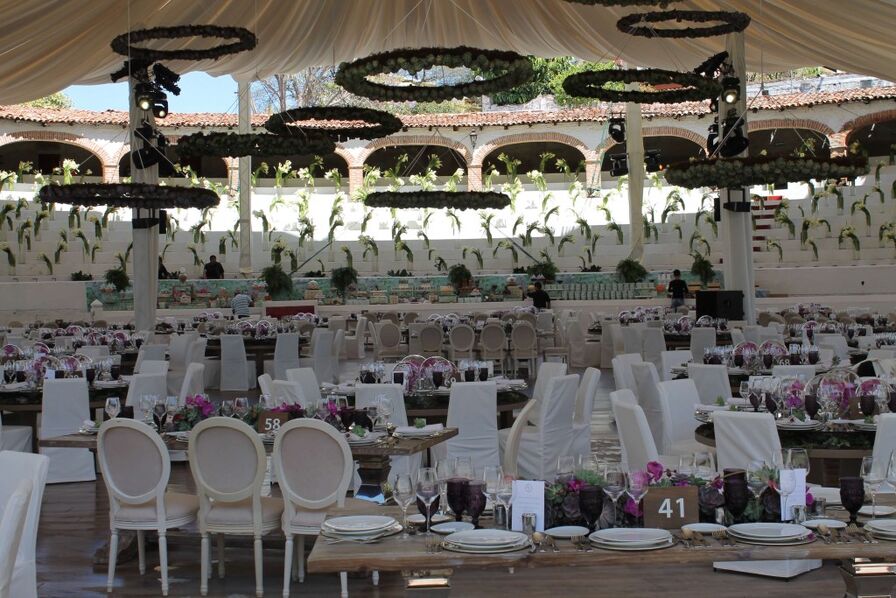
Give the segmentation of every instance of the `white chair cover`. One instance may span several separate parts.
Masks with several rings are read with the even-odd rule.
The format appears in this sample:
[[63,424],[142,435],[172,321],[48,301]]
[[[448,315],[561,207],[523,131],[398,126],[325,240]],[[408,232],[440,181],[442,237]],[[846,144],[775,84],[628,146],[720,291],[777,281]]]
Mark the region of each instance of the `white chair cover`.
[[[91,419],[87,382],[85,378],[71,378],[67,379],[49,379],[44,381],[42,405],[42,416],[39,437],[43,439],[77,433],[85,420]],[[39,451],[51,459],[47,482],[52,483],[91,481],[96,480],[93,455],[86,449],[60,448],[44,448]]]
[[713,413],[713,418],[717,458],[717,466],[720,472],[727,468],[736,468],[747,469],[752,460],[761,460],[774,467],[780,467],[782,463],[781,444],[773,415],[768,413],[740,412],[721,410]]
[[135,373],[144,374],[163,374],[167,376],[169,369],[169,361],[160,360],[151,360],[147,359],[142,362],[140,370],[139,371],[135,369]]
[[7,595],[11,598],[37,598],[36,569],[35,555],[36,551],[36,541],[43,495],[49,467],[49,460],[47,456],[8,451],[0,451],[0,472],[4,472],[0,479],[0,508],[5,506],[13,492],[17,489],[21,481],[26,479],[32,481],[32,489],[23,531],[16,558],[10,591]]
[[596,357],[596,349],[592,352],[588,350],[589,348],[585,334],[579,322],[575,321],[570,321],[565,328],[566,334],[565,340],[569,348],[569,361],[572,366],[581,367],[590,366],[600,361]]
[[656,385],[661,407],[663,411],[663,420],[664,440],[661,450],[661,454],[679,456],[709,449],[696,441],[694,437],[694,432],[698,424],[694,416],[694,408],[698,401],[698,393],[693,381],[686,379],[661,382]]
[[849,363],[849,348],[845,337],[840,334],[819,333],[814,336],[815,343],[818,347],[833,350],[835,356],[842,362]]
[[286,370],[300,367],[299,360],[299,333],[278,333],[274,353],[274,359],[265,361],[265,373],[270,374],[273,379],[282,380],[286,380]]
[[712,348],[716,346],[716,332],[715,328],[701,327],[695,327],[691,329],[690,348],[694,361],[702,362],[704,354],[704,350],[708,348]]
[[746,338],[743,331],[737,328],[732,328],[730,332],[733,346],[736,346],[746,341]]
[[692,355],[690,350],[676,350],[674,351],[663,351],[661,355],[661,368],[664,381],[673,379],[672,368],[684,365],[691,361]]
[[271,384],[271,391],[270,396],[274,405],[293,404],[300,404],[305,408],[309,407],[303,399],[301,389],[298,383],[287,380],[274,380]]
[[334,332],[329,330],[318,330],[312,351],[311,360],[313,369],[318,380],[326,382],[332,382],[336,368],[332,358],[334,338],[335,336]]
[[816,369],[814,365],[775,365],[772,369],[772,376],[777,377],[795,377],[800,379],[805,383],[812,379],[816,374]]
[[340,329],[335,332],[333,343],[331,349],[331,354],[332,382],[338,384],[341,367],[340,361],[343,349],[345,333],[344,329]]
[[[886,478],[888,464],[893,451],[896,450],[896,414],[892,413],[886,413],[880,415],[878,419],[872,455],[874,463],[874,469],[881,473],[883,478]],[[890,485],[887,482],[888,490]]]
[[301,395],[300,403],[306,407],[319,404],[322,399],[319,382],[314,370],[311,368],[296,368],[287,370],[287,379],[298,384]]
[[159,344],[143,344],[139,350],[135,364],[134,373],[144,373],[143,366],[144,361],[149,361],[166,362],[166,357],[167,345]]
[[9,497],[2,512],[2,521],[0,521],[0,565],[0,596],[5,597],[12,596],[11,591],[12,580],[18,553],[24,530],[28,508],[33,487],[32,481],[26,478],[20,481],[17,487]]
[[[359,409],[365,409],[369,407],[375,407],[380,396],[385,396],[390,399],[393,411],[389,420],[397,426],[408,426],[408,421],[405,407],[403,386],[399,384],[358,384],[355,389],[355,407]],[[394,456],[390,458],[391,464],[390,477],[399,474],[414,474],[419,468],[422,461],[422,455],[418,453],[410,456]]]
[[501,429],[499,432],[499,449],[501,456],[502,467],[505,474],[512,477],[518,477],[519,473],[518,468],[518,458],[519,448],[523,433],[527,430],[532,430],[532,427],[528,425],[528,419],[531,415],[531,413],[538,405],[535,401],[531,400],[523,407],[510,429]]
[[591,455],[591,434],[592,416],[600,379],[601,371],[596,368],[590,367],[585,370],[577,390],[576,401],[573,419],[573,435],[569,453],[573,455]]
[[255,363],[249,361],[246,357],[245,344],[241,334],[221,334],[220,339],[221,347],[220,380],[220,390],[225,391],[231,390],[236,391],[245,391],[254,386],[257,375],[255,371]]
[[658,372],[662,366],[661,358],[662,354],[666,349],[664,333],[662,329],[648,326],[643,332],[643,345],[642,354],[643,360],[653,363]]
[[665,424],[665,416],[662,402],[657,386],[660,381],[655,368],[652,363],[645,362],[631,365],[635,381],[637,394],[637,400],[643,411],[656,446],[658,451],[666,452],[666,448],[671,444]]
[[205,364],[193,362],[188,365],[184,379],[178,395],[178,400],[180,405],[184,404],[187,396],[192,396],[205,393]]
[[150,395],[164,400],[167,395],[167,386],[165,374],[159,373],[141,373],[139,374],[134,374],[130,383],[128,389],[125,405],[132,407],[134,410],[134,419],[138,420],[142,420],[144,415],[140,403],[141,396]]
[[356,360],[365,358],[365,341],[367,333],[367,318],[363,316],[359,316],[357,322],[354,334],[345,335],[345,344],[344,355],[346,359]]
[[[556,377],[567,375],[567,364],[562,362],[543,362],[538,369],[532,394],[532,399],[539,403],[542,400],[547,390],[549,382]],[[537,425],[537,418],[540,417],[540,407],[534,410],[531,417],[535,419],[528,420],[534,425]]]
[[622,463],[626,471],[636,471],[645,470],[648,462],[661,460],[657,450],[643,410],[631,400],[633,396],[629,390],[625,389],[611,393],[611,402],[622,449]]
[[731,388],[728,376],[727,366],[696,363],[688,363],[688,378],[692,380],[697,389],[699,396],[699,402],[705,405],[714,405],[719,397],[726,399],[731,398]]
[[185,332],[185,333],[171,335],[168,348],[169,358],[174,369],[184,370],[186,366],[189,348],[192,343],[199,338],[198,333],[194,332]]
[[643,360],[640,354],[618,354],[612,361],[613,372],[616,390],[628,389],[634,391],[636,390],[634,380],[631,369],[631,366],[636,363],[642,363]]
[[7,451],[32,452],[32,427],[24,425],[2,425],[2,414],[0,414],[0,450]]
[[499,465],[500,461],[497,422],[496,417],[497,390],[495,381],[484,382],[454,383],[451,388],[447,420],[447,427],[456,427],[459,431],[458,435],[446,441],[447,458],[470,457],[475,470],[479,470],[488,465]]
[[442,356],[442,341],[443,335],[441,326],[430,323],[423,326],[420,330],[418,336],[420,344],[421,355],[426,356]]
[[622,329],[623,343],[625,354],[636,353],[641,354],[643,349],[643,330],[633,325],[623,326]]
[[95,346],[84,346],[78,349],[75,353],[77,354],[84,355],[95,361],[103,359],[110,356],[110,350],[108,345],[97,345]]

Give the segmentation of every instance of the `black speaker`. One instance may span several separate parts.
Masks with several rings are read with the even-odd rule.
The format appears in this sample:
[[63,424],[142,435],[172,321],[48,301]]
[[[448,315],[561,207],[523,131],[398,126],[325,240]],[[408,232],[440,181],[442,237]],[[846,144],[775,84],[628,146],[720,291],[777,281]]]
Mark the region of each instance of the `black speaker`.
[[167,210],[159,210],[159,234],[163,235],[167,234]]
[[705,315],[715,318],[721,318],[729,320],[739,320],[743,319],[743,293],[740,291],[698,291],[696,294],[696,309],[698,317]]

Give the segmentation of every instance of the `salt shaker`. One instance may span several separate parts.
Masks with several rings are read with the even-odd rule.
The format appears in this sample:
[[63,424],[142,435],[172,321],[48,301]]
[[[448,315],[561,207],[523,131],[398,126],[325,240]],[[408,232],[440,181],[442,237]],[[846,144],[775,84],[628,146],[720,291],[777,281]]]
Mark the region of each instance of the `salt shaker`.
[[521,517],[522,525],[522,532],[531,537],[531,536],[536,530],[536,513],[523,513]]
[[804,523],[807,519],[807,507],[804,505],[793,505],[793,515],[794,523],[799,524]]

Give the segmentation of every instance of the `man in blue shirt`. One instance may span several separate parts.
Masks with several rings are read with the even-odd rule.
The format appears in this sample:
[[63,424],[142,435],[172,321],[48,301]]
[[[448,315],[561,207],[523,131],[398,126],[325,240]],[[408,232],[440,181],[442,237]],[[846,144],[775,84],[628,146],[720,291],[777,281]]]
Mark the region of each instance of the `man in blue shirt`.
[[250,316],[251,299],[244,289],[239,289],[231,301],[231,305],[233,313],[237,318],[244,318]]

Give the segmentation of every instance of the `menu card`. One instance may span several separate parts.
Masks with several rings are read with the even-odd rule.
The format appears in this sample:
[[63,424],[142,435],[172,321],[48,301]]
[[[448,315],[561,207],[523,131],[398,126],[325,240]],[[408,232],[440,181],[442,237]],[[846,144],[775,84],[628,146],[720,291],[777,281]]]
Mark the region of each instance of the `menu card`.
[[789,488],[792,487],[793,491],[788,496],[781,492],[781,515],[782,521],[789,521],[793,519],[793,506],[806,506],[806,475],[807,473],[805,469],[781,469],[779,472],[779,489]]
[[544,501],[545,481],[531,481],[515,480],[512,484],[512,510],[511,529],[515,531],[523,531],[522,522],[522,515],[526,513],[534,513],[536,517],[536,531],[544,531]]

